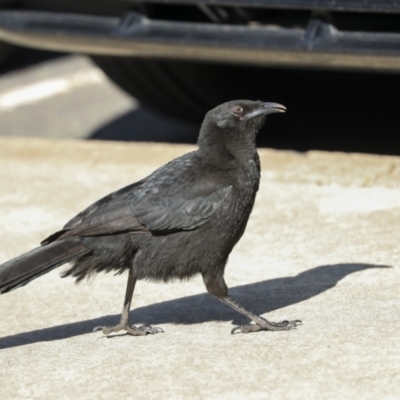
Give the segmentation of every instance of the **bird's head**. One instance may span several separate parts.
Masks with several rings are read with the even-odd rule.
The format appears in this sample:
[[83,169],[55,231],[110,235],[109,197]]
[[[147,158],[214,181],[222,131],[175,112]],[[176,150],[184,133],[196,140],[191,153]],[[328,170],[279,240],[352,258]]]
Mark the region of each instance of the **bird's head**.
[[235,159],[240,156],[248,157],[248,153],[253,154],[256,150],[256,137],[265,120],[267,115],[279,112],[285,112],[286,108],[282,105],[275,103],[270,103],[259,101],[239,100],[224,103],[209,111],[206,115],[200,131],[198,142],[199,150],[207,152],[209,158],[211,156],[220,163],[227,159]]
[[254,130],[258,131],[262,126],[267,115],[275,113],[285,112],[286,108],[282,105],[277,103],[263,102],[261,101],[237,100],[221,104],[209,112],[206,117],[207,120],[211,120],[221,129],[227,129]]

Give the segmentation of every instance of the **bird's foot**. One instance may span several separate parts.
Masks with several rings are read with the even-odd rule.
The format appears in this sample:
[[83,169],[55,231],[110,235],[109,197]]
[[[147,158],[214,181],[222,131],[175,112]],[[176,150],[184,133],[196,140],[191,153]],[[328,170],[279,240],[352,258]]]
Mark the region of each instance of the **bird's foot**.
[[164,332],[162,328],[158,327],[154,327],[147,325],[138,327],[129,323],[122,324],[120,323],[114,326],[98,326],[93,329],[93,332],[99,331],[101,330],[104,335],[107,335],[114,332],[118,332],[122,330],[126,331],[129,334],[135,336],[145,336],[148,334],[154,334]]
[[241,333],[248,333],[261,331],[265,330],[270,331],[279,331],[295,329],[298,325],[302,325],[302,320],[287,321],[287,320],[280,322],[271,322],[261,317],[261,323],[238,326],[232,329],[231,333],[233,334],[237,331],[240,330]]

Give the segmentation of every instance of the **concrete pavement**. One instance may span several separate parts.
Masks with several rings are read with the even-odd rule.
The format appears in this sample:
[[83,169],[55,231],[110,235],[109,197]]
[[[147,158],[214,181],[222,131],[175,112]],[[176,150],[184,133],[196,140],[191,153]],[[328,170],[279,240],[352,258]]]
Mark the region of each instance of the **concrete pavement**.
[[[158,284],[139,281],[133,300],[132,322],[162,326],[166,333],[144,337],[115,336],[111,339],[90,331],[97,325],[116,323],[122,305],[126,276],[99,275],[94,281],[75,285],[72,279],[60,279],[58,269],[20,289],[0,297],[0,386],[2,399],[161,399],[266,399],[400,399],[400,306],[399,295],[400,273],[400,158],[316,152],[301,154],[263,149],[260,153],[262,164],[261,189],[245,235],[230,257],[226,277],[232,293],[242,304],[274,321],[285,319],[303,319],[304,325],[293,331],[229,335],[232,326],[245,320],[206,294],[200,277],[184,283]],[[189,150],[190,146],[12,138],[0,138],[0,263],[31,249],[87,205],[109,192],[141,178],[163,163]]]
[[197,126],[158,115],[140,106],[138,101],[129,96],[110,81],[100,69],[95,66],[88,57],[73,55],[62,57],[22,69],[13,71],[0,76],[0,136],[46,137],[51,138],[87,138],[121,140],[179,142],[195,142],[198,131]]

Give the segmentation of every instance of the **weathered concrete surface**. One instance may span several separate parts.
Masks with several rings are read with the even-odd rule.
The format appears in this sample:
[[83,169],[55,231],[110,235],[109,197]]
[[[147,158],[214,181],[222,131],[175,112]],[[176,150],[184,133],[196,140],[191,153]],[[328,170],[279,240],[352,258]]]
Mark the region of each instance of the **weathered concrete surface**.
[[187,123],[158,115],[143,107],[134,99],[111,82],[102,71],[91,62],[89,58],[82,55],[71,55],[0,75],[0,136],[39,137],[72,139],[84,138],[144,141],[185,142],[196,139],[198,130],[196,125]]
[[[400,399],[400,301],[400,158],[322,153],[299,154],[261,150],[263,175],[260,193],[245,235],[232,254],[227,269],[226,277],[233,296],[250,309],[273,320],[302,319],[305,325],[293,331],[230,335],[231,324],[245,321],[206,294],[200,278],[185,283],[157,284],[140,282],[135,292],[132,319],[136,322],[150,323],[165,328],[165,334],[136,338],[125,336],[109,339],[90,331],[96,325],[116,322],[123,300],[126,276],[102,275],[92,282],[75,285],[71,279],[60,279],[58,269],[21,289],[0,297],[0,386],[2,399],[47,399],[64,398],[85,399],[244,398],[265,399]],[[15,139],[0,138],[0,263],[34,247],[45,237],[94,200],[149,173],[156,167],[188,150],[185,146]]]

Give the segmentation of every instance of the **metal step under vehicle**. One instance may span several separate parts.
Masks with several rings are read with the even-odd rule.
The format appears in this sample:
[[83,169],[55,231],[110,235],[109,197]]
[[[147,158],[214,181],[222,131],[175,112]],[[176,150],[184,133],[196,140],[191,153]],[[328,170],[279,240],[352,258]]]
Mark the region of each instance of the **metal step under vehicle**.
[[49,50],[84,53],[94,55],[127,56],[211,61],[227,63],[238,63],[254,65],[306,66],[336,68],[352,68],[374,70],[400,71],[400,33],[339,31],[331,24],[317,17],[311,18],[306,28],[287,28],[257,24],[239,25],[151,20],[136,12],[129,12],[121,18],[52,12],[16,11],[0,11],[0,40],[18,45]]
[[[258,7],[271,9],[302,10],[325,11],[348,11],[362,13],[400,13],[400,0],[164,0],[165,3],[176,4],[198,5],[200,4],[210,6],[216,5],[220,6],[241,7]],[[154,0],[140,0],[141,3],[154,3]],[[132,3],[136,2],[131,0]]]

